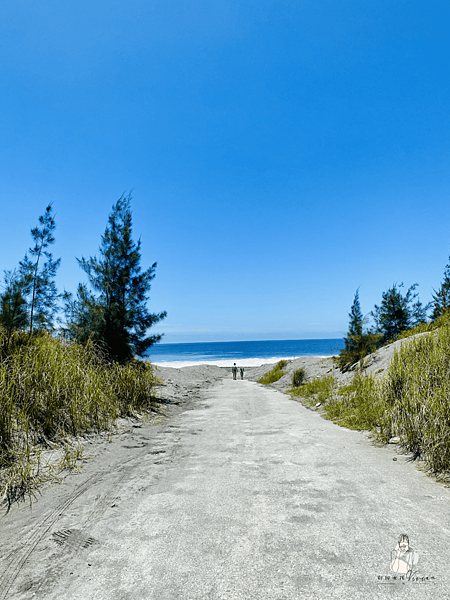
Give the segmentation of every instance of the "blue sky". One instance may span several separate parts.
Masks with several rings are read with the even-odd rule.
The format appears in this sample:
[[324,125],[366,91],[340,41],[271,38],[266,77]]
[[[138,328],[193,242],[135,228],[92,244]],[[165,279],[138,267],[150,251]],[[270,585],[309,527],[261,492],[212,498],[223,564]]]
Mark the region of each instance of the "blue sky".
[[84,277],[74,257],[95,255],[113,203],[131,189],[135,238],[142,237],[142,267],[159,262],[148,303],[152,311],[168,310],[168,317],[154,331],[165,332],[165,342],[338,337],[347,330],[349,309],[358,285],[363,313],[368,313],[394,282],[419,283],[420,300],[427,302],[439,284],[450,253],[450,123],[448,101],[450,94],[449,1],[381,0],[354,1],[220,0],[154,0],[102,1],[16,0],[0,6],[0,269],[13,269],[31,244],[30,229],[51,201],[58,221],[53,256],[63,258],[56,284],[72,292]]

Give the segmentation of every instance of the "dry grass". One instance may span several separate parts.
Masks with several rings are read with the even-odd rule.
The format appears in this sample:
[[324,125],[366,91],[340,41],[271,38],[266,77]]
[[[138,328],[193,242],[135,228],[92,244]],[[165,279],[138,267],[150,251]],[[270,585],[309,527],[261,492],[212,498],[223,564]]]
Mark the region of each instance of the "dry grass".
[[394,357],[383,386],[383,397],[387,406],[381,424],[381,434],[385,440],[394,435],[399,437],[404,448],[425,460],[430,470],[435,474],[450,473],[450,331],[448,327],[442,327],[429,335],[414,339],[403,347]]
[[[107,362],[98,347],[90,343],[86,345],[68,344],[47,334],[41,334],[30,337],[18,332],[11,341],[7,356],[3,350],[4,337],[0,331],[0,459],[0,498],[9,504],[32,493],[44,480],[64,468],[75,468],[81,452],[80,448],[71,448],[66,441],[67,436],[77,437],[82,433],[92,431],[98,432],[110,428],[119,416],[129,416],[149,410],[153,402],[154,387],[157,380],[149,363],[134,361],[124,366]],[[55,447],[55,443],[62,450],[60,459],[51,466],[42,464],[41,455],[43,448]]]

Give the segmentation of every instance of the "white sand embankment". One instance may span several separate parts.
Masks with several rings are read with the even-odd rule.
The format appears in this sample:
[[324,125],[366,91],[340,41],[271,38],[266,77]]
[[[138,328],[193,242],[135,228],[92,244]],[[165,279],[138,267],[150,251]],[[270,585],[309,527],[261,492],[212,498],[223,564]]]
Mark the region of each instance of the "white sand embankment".
[[[194,364],[180,363],[180,367],[156,365],[158,376],[165,382],[164,393],[173,399],[180,391],[187,397],[194,395],[202,386],[211,384],[219,379],[232,377],[231,367],[235,361],[238,367],[244,366],[244,380],[257,381],[267,372],[271,370],[280,358],[275,357],[270,359],[254,359],[214,361],[210,363],[201,363],[195,362]],[[309,356],[284,359],[289,361],[284,369],[285,375],[271,386],[281,391],[285,391],[291,388],[292,376],[296,369],[304,368],[307,381],[327,375],[336,378],[339,384],[347,384],[353,379],[354,371],[342,373],[331,357]],[[416,337],[429,334],[423,333],[393,343],[383,347],[366,358],[364,372],[379,377],[385,376],[395,352],[403,345]]]

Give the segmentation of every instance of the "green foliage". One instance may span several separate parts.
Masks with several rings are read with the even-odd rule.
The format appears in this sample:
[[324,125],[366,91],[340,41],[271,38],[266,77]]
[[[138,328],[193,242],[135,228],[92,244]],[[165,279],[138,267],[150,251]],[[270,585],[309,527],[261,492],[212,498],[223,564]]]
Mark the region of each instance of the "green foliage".
[[323,404],[330,399],[334,392],[336,387],[336,381],[334,377],[330,376],[326,376],[324,377],[315,379],[289,391],[292,397],[296,397],[303,398],[306,403],[313,406],[319,402]]
[[357,371],[354,376],[351,384],[338,388],[337,393],[324,405],[324,412],[326,417],[339,425],[358,430],[371,430],[376,428],[379,424],[386,408],[386,406],[380,394],[379,385],[372,375],[364,375]]
[[374,431],[380,440],[388,442],[391,437],[398,436],[403,447],[417,457],[424,459],[430,471],[436,475],[448,479],[450,470],[450,318],[446,312],[440,318],[440,325],[427,335],[415,338],[404,344],[395,355],[383,380],[377,380],[371,375],[364,376],[360,371],[356,372],[351,384],[336,389],[331,377],[318,379],[289,391],[293,397],[302,397],[308,404],[323,403],[323,415],[337,423],[353,429]]
[[347,350],[344,348],[341,352],[338,358],[337,363],[342,372],[346,372],[359,361],[361,369],[364,363],[364,358],[380,347],[381,335],[369,332],[365,332],[359,336],[354,338],[354,346],[352,350]]
[[6,342],[4,350],[7,354],[9,346],[9,343],[13,332],[17,330],[21,330],[27,327],[28,323],[27,303],[22,294],[23,288],[23,283],[16,271],[5,271],[5,291],[0,296],[0,325],[6,333]]
[[422,323],[410,329],[406,330],[402,332],[397,336],[396,336],[395,340],[391,340],[391,342],[407,338],[416,335],[416,334],[428,332],[434,330],[436,327],[434,321],[429,323]]
[[[67,435],[76,436],[88,431],[99,431],[111,426],[116,418],[149,409],[153,401],[154,387],[157,381],[150,364],[142,361],[130,361],[125,365],[107,361],[97,346],[91,342],[83,345],[75,343],[69,344],[44,332],[30,337],[25,333],[15,332],[12,337],[9,356],[0,363],[0,499],[7,488],[9,497],[14,499],[21,489],[26,489],[25,480],[36,476],[36,469],[26,457],[39,452],[39,444],[45,441],[61,442]],[[0,351],[4,344],[6,335],[0,331]]]
[[362,335],[363,331],[363,323],[364,321],[360,305],[359,296],[359,287],[355,294],[354,299],[349,315],[350,319],[348,333],[349,338],[344,338],[345,343],[349,350],[353,349],[355,343],[354,338]]
[[384,342],[396,339],[398,335],[404,331],[412,328],[426,321],[426,315],[429,305],[423,306],[418,299],[418,294],[414,292],[418,284],[411,285],[404,297],[399,288],[403,287],[403,283],[398,285],[394,284],[392,287],[382,294],[382,301],[380,306],[375,305],[374,309],[371,313],[374,319],[376,326],[375,333],[381,334]]
[[100,258],[93,257],[79,260],[80,267],[88,274],[90,284],[97,296],[87,290],[86,286],[79,285],[76,300],[66,295],[66,312],[69,316],[68,326],[70,337],[82,342],[90,337],[102,343],[109,358],[125,364],[134,355],[142,356],[150,346],[161,339],[161,335],[146,336],[147,330],[166,316],[166,312],[151,314],[146,307],[148,293],[155,275],[156,263],[141,273],[140,239],[136,244],[132,239],[132,214],[130,208],[131,196],[122,196],[113,207],[100,247]]
[[20,263],[20,292],[27,300],[29,316],[29,333],[32,334],[34,329],[41,330],[52,328],[54,316],[57,311],[57,305],[58,295],[54,279],[61,259],[54,261],[51,253],[47,249],[55,240],[53,234],[56,227],[50,203],[46,208],[45,213],[39,217],[39,224],[30,231],[35,245],[28,250],[32,258],[31,260],[26,252],[24,259]]
[[379,385],[371,375],[365,377],[358,371],[354,376],[352,383],[346,386],[337,387],[337,383],[335,377],[329,376],[316,379],[290,391],[291,396],[302,398],[303,402],[311,406],[320,403],[323,407],[324,415],[329,419],[345,427],[361,430],[374,428],[380,423],[385,407],[379,392]]
[[438,329],[442,327],[450,325],[450,311],[444,311],[435,321],[431,321],[426,323],[421,323],[415,327],[404,331],[398,335],[395,339],[389,341],[391,342],[411,337],[417,334],[430,332]]
[[78,284],[77,295],[75,300],[70,292],[63,295],[64,309],[67,325],[67,329],[64,330],[67,339],[81,343],[87,343],[90,339],[102,345],[103,333],[106,326],[103,307],[89,290],[85,284]]
[[261,377],[258,381],[258,383],[266,385],[273,383],[277,381],[285,374],[283,370],[287,365],[288,361],[284,360],[280,360],[275,366],[274,368]]
[[437,292],[434,290],[432,305],[433,311],[431,317],[432,320],[436,320],[447,311],[449,310],[450,306],[450,262],[445,266],[444,274],[444,278],[438,291]]
[[349,315],[349,327],[347,335],[344,339],[344,347],[341,351],[337,363],[343,373],[359,361],[362,367],[363,359],[375,350],[379,345],[381,336],[365,330],[366,321],[363,317],[360,306],[359,297],[359,287],[356,291],[354,299]]
[[431,471],[436,474],[450,471],[450,369],[450,328],[442,327],[426,336],[414,339],[409,343],[404,345],[395,355],[384,383],[383,396],[388,407],[381,422],[381,434],[386,441],[393,435],[399,436],[402,444],[406,449],[425,459]]
[[292,384],[294,388],[298,387],[304,383],[305,379],[305,369],[301,368],[294,371],[292,379]]

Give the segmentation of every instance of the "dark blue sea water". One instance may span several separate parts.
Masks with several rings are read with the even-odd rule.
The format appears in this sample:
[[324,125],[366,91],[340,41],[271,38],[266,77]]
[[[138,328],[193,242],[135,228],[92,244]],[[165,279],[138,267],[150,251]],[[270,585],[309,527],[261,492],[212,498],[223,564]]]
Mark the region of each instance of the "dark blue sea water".
[[282,358],[290,358],[302,356],[331,356],[339,353],[343,346],[343,339],[313,339],[311,340],[284,340],[262,341],[242,341],[168,344],[157,344],[149,350],[148,357],[152,363],[167,366],[184,366],[203,363],[214,364],[221,366],[229,366],[236,362],[250,366],[257,366],[264,363],[275,362]]

